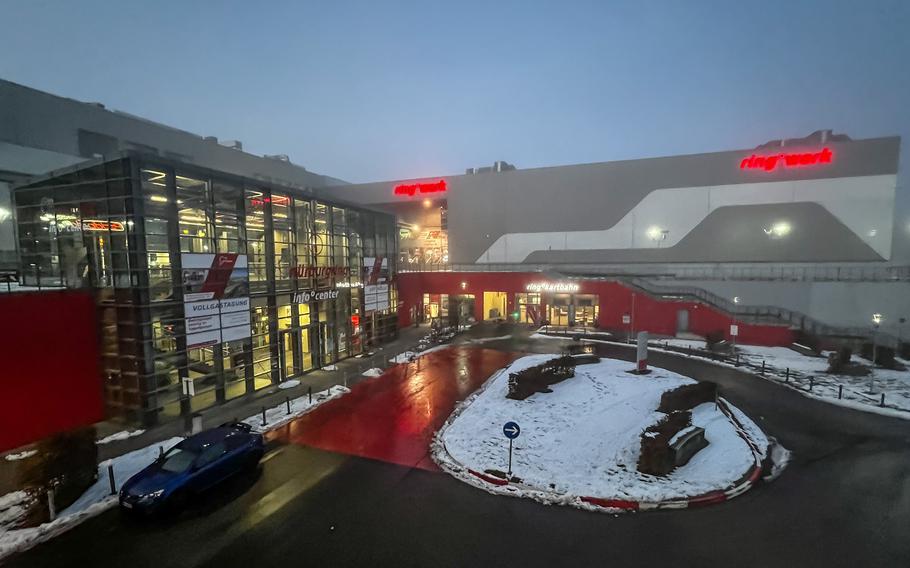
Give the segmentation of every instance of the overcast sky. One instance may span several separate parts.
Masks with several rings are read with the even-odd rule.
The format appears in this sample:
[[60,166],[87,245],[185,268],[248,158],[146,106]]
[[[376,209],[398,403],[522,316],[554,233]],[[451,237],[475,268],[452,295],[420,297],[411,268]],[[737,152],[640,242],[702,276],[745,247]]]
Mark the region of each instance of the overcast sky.
[[825,127],[859,138],[898,134],[904,136],[904,171],[910,125],[910,1],[765,0],[753,3],[723,1],[537,2],[347,2],[339,0],[312,2],[153,2],[0,0],[0,77],[63,96],[93,101],[203,135],[240,140],[251,153],[285,154],[308,169],[356,182],[448,174],[503,159],[521,168],[751,147],[771,139],[802,136]]

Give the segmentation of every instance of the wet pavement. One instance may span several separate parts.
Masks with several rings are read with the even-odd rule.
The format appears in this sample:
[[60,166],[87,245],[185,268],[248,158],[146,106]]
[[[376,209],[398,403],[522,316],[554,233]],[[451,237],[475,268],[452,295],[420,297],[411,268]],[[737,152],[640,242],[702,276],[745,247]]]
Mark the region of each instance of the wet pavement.
[[301,444],[320,449],[434,471],[439,470],[428,454],[429,445],[434,434],[450,415],[456,404],[471,394],[497,370],[508,365],[519,354],[475,347],[458,346],[431,352],[414,362],[393,367],[380,377],[356,384],[348,395],[324,405],[268,435],[268,439],[285,443]]
[[[471,335],[458,340],[465,345],[425,356],[420,369],[400,367],[389,376],[363,382],[349,395],[326,405],[273,436],[260,473],[208,494],[177,519],[147,523],[127,522],[111,510],[7,562],[13,567],[73,566],[187,567],[358,566],[809,566],[910,566],[910,423],[828,405],[735,370],[673,355],[652,353],[651,363],[689,376],[717,381],[723,394],[795,453],[793,461],[777,481],[759,486],[728,503],[694,510],[612,515],[539,504],[531,500],[491,495],[432,469],[426,457],[426,443],[453,405],[520,351],[558,352],[565,343],[552,340],[528,340],[526,332],[517,338],[470,345]],[[598,348],[603,356],[631,359],[631,347],[601,344]],[[503,330],[487,329],[490,337],[504,335]]]

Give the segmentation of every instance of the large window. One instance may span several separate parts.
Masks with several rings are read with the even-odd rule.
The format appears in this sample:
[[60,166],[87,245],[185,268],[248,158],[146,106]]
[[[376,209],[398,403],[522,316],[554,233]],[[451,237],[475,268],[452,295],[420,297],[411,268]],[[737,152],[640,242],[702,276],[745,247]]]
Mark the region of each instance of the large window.
[[178,173],[175,177],[176,193],[177,197],[178,227],[181,252],[194,253],[205,253],[214,252],[214,246],[212,240],[214,233],[212,221],[212,207],[208,181],[191,178]]
[[267,272],[266,267],[266,197],[262,191],[248,188],[245,192],[245,206],[247,241],[247,249],[249,268],[249,278],[252,291],[262,291],[266,289]]
[[291,268],[295,261],[295,233],[293,219],[293,209],[290,198],[286,195],[277,194],[273,193],[271,197],[274,243],[274,256],[273,261],[276,289],[281,290],[290,290],[292,285],[291,274]]
[[219,181],[214,181],[213,188],[215,223],[215,239],[217,252],[239,253],[246,253],[246,244],[244,239],[243,222],[244,209],[243,204],[243,192],[240,187]]

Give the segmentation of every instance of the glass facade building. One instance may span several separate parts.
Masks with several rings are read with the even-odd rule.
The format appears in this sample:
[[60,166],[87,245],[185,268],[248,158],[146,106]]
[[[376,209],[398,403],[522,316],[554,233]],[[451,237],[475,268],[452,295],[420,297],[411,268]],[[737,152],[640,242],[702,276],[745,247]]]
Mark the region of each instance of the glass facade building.
[[126,153],[119,159],[74,168],[14,189],[23,285],[95,289],[101,325],[101,366],[108,414],[147,425],[178,418],[271,386],[360,353],[397,335],[397,293],[395,282],[398,239],[394,216],[327,199],[308,188],[294,188],[222,173],[140,154]]

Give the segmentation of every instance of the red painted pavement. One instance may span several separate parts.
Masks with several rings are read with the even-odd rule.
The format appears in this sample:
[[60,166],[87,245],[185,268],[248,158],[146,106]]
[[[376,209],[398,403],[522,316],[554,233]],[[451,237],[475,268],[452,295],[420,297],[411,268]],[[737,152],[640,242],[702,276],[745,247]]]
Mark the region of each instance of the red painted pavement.
[[380,377],[366,380],[354,386],[349,394],[329,402],[270,434],[269,438],[306,445],[321,449],[436,471],[437,467],[428,454],[428,448],[434,434],[448,418],[457,402],[463,400],[480,386],[498,369],[513,361],[519,354],[472,347],[455,346],[424,355],[419,361],[393,367]]

